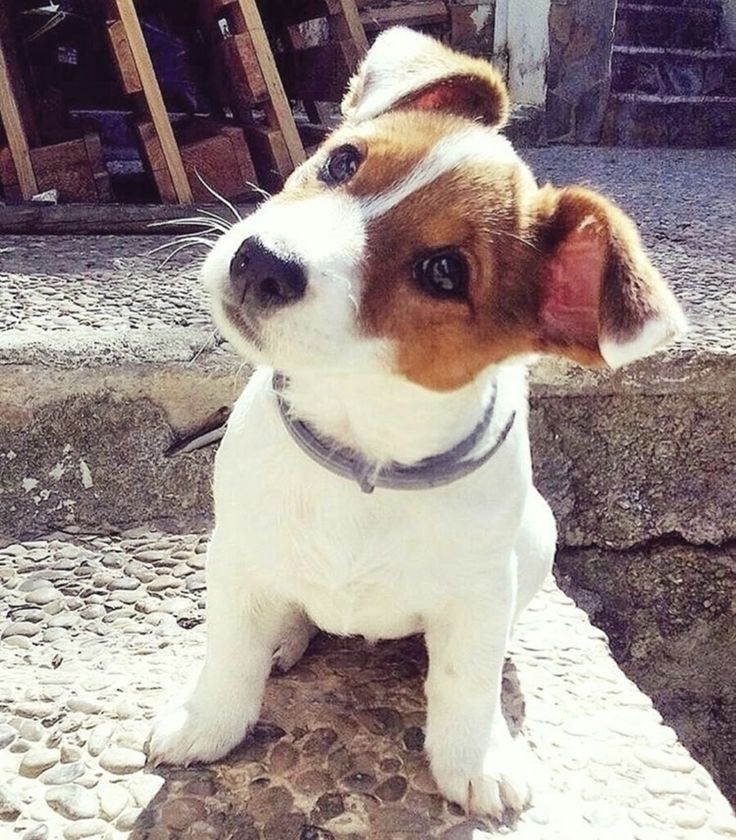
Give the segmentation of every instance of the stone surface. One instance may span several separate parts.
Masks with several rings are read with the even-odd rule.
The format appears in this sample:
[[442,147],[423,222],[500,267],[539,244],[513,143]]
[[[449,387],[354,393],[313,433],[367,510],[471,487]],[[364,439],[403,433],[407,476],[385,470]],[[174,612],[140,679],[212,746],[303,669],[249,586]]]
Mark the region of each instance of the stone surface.
[[[732,690],[736,683],[736,625],[733,618],[736,605],[736,550],[733,545],[720,548],[687,546],[671,543],[622,552],[581,549],[560,551],[557,562],[564,586],[608,634],[614,654],[626,673],[654,699],[657,705],[695,755],[711,769],[727,796],[736,802],[736,768],[732,760],[736,734],[736,696]],[[656,768],[660,762],[642,754],[642,759]]]
[[[504,709],[517,736],[532,746],[536,802],[512,829],[468,818],[437,795],[423,752],[425,650],[419,637],[369,646],[360,640],[317,637],[294,670],[270,679],[260,724],[230,756],[209,766],[140,769],[140,752],[122,744],[139,744],[155,710],[202,662],[204,629],[200,623],[187,630],[168,614],[152,635],[147,613],[138,610],[130,625],[106,624],[75,618],[96,591],[89,581],[106,568],[115,580],[134,557],[152,571],[201,558],[204,541],[199,535],[169,535],[136,531],[125,537],[94,536],[39,541],[52,571],[72,546],[83,575],[70,575],[55,584],[70,601],[63,614],[71,616],[66,647],[53,659],[40,633],[30,639],[30,651],[0,646],[2,709],[0,725],[13,729],[29,719],[17,712],[44,707],[48,741],[58,744],[40,764],[54,763],[35,779],[18,773],[25,756],[0,747],[0,802],[6,802],[14,836],[35,838],[128,837],[138,840],[174,839],[303,840],[475,840],[507,835],[520,840],[617,840],[621,838],[683,840],[724,837],[736,831],[736,820],[706,771],[693,760],[653,709],[650,700],[622,675],[610,656],[602,633],[551,583],[533,603],[518,626],[504,673]],[[0,604],[11,604],[35,570],[16,568],[23,554],[0,551]],[[46,783],[53,772],[76,774],[83,763],[85,774],[59,784]],[[198,596],[182,588],[180,598],[190,599],[192,616],[203,616]],[[97,702],[70,712],[70,699],[85,696]],[[113,553],[127,562],[111,565],[103,561]],[[105,588],[105,598],[114,600],[116,589]],[[146,597],[159,601],[165,593],[149,592]],[[57,616],[44,616],[42,627]]]

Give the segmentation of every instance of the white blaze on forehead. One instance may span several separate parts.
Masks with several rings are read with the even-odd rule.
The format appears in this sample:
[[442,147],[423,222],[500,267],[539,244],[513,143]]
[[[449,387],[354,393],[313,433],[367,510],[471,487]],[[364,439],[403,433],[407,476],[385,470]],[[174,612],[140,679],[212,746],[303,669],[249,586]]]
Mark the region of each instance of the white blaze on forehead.
[[507,139],[480,126],[473,126],[444,138],[434,145],[420,162],[413,167],[404,179],[389,186],[386,192],[360,199],[360,207],[363,218],[368,221],[378,218],[394,208],[403,201],[417,191],[429,185],[443,175],[469,164],[481,164],[487,166],[518,163],[519,159]]

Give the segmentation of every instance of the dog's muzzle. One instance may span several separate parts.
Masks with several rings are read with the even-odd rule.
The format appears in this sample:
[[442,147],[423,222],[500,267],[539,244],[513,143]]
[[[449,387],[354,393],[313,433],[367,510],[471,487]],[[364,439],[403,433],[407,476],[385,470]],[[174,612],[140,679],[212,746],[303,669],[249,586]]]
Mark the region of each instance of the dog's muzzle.
[[307,280],[303,265],[294,260],[285,258],[268,249],[256,237],[250,237],[243,242],[231,260],[229,272],[229,294],[234,304],[242,306],[254,306],[263,310],[285,306],[303,298],[307,287]]

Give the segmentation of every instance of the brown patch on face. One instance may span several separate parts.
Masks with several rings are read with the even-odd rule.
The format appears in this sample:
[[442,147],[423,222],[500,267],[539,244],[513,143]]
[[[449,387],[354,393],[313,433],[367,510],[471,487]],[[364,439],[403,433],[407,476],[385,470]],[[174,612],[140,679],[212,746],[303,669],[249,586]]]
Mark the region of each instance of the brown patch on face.
[[[523,240],[524,206],[528,204],[520,195],[536,188],[522,164],[505,162],[494,165],[467,165],[439,177],[435,182],[417,191],[368,226],[368,260],[362,281],[361,322],[365,334],[393,339],[398,349],[397,365],[401,373],[417,383],[436,390],[452,390],[470,382],[484,367],[530,349],[530,315],[533,303],[529,284],[524,282],[523,268],[533,262],[534,248]],[[462,299],[436,299],[414,277],[414,265],[421,256],[446,248],[463,256],[468,268],[467,296]]]

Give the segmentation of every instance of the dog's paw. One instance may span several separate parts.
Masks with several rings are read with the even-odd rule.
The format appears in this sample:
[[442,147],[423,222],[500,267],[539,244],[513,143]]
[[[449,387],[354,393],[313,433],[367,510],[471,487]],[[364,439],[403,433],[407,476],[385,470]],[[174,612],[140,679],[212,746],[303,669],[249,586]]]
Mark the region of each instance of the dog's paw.
[[432,771],[439,790],[448,799],[462,806],[467,813],[490,817],[499,820],[505,817],[516,818],[531,800],[531,772],[530,761],[523,748],[515,741],[509,740],[502,744],[490,746],[479,766],[468,766],[456,757],[449,759],[436,754],[431,760]]
[[274,670],[284,673],[290,670],[301,658],[305,652],[311,640],[318,631],[315,625],[305,616],[301,615],[288,626],[278,647],[273,655],[272,665]]
[[248,730],[256,721],[230,716],[223,707],[206,711],[189,700],[170,703],[161,710],[153,723],[147,746],[148,758],[155,764],[172,764],[186,766],[194,762],[209,762],[223,757],[245,738]]

